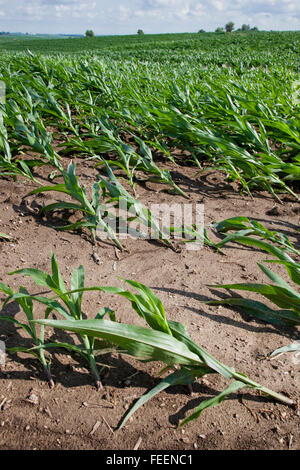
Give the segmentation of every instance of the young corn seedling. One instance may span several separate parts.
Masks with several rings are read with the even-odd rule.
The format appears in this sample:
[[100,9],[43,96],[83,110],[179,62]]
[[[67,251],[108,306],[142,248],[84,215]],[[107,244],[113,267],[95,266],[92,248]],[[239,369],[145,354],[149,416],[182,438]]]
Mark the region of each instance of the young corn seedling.
[[153,233],[152,234],[155,238],[161,240],[169,247],[174,248],[172,244],[160,228],[158,222],[149,210],[138,200],[133,198],[120,183],[114,174],[107,162],[104,161],[109,180],[106,179],[99,175],[99,179],[101,180],[101,185],[104,196],[108,193],[111,198],[107,203],[115,202],[117,207],[123,206],[133,217],[127,221],[135,220],[144,225],[147,229],[151,229]]
[[187,194],[180,189],[174,182],[169,171],[165,169],[163,170],[159,169],[155,163],[153,159],[152,152],[149,146],[141,139],[135,135],[130,132],[132,136],[139,145],[141,156],[136,155],[137,158],[136,163],[134,168],[137,170],[140,170],[148,174],[152,174],[155,178],[150,178],[150,181],[158,182],[162,183],[166,183],[172,187],[175,193],[177,193],[186,198],[188,198]]
[[[10,115],[9,122],[13,129],[13,137],[22,145],[32,148],[37,153],[45,157],[46,161],[60,170],[62,170],[62,168],[59,155],[55,152],[51,144],[52,137],[47,131],[42,120],[40,115],[36,112],[33,114],[27,114],[21,111],[17,103],[11,100],[7,106],[10,111]],[[36,166],[39,162],[39,166],[46,163],[38,159],[34,160]]]
[[76,321],[38,320],[37,323],[73,332],[93,338],[101,338],[115,345],[125,353],[143,361],[160,361],[166,364],[164,371],[174,368],[174,371],[165,378],[154,388],[139,399],[121,421],[119,428],[123,426],[136,410],[157,394],[171,386],[181,384],[190,386],[196,379],[208,374],[219,373],[229,380],[235,380],[216,397],[202,401],[192,414],[182,421],[181,425],[198,418],[204,409],[212,407],[224,400],[226,396],[245,387],[249,387],[284,403],[292,405],[292,400],[265,387],[253,381],[246,376],[223,364],[191,340],[185,327],[180,323],[167,320],[163,305],[159,298],[146,286],[134,281],[125,281],[139,293],[136,294],[120,288],[102,287],[86,288],[85,290],[110,292],[124,297],[130,301],[132,306],[139,316],[145,320],[149,327],[144,327],[127,324],[121,324],[104,320],[84,320]]
[[[54,228],[61,231],[72,230],[76,230],[86,228],[90,230],[94,242],[101,232],[106,234],[117,246],[121,251],[124,248],[118,239],[115,231],[108,219],[110,215],[114,216],[119,227],[124,225],[124,220],[120,217],[110,213],[110,204],[113,203],[116,209],[121,208],[126,209],[132,217],[129,217],[126,224],[135,221],[152,230],[155,238],[161,240],[168,246],[175,249],[170,241],[159,227],[159,223],[147,208],[139,201],[131,196],[125,189],[117,179],[106,161],[105,166],[110,181],[99,175],[100,182],[95,182],[92,188],[92,200],[88,200],[85,189],[81,187],[75,172],[75,164],[69,164],[67,172],[62,169],[62,175],[64,180],[64,184],[58,184],[50,186],[44,186],[36,189],[29,193],[29,195],[37,194],[48,191],[55,191],[64,193],[78,201],[78,203],[68,202],[57,202],[43,207],[40,214],[45,215],[53,211],[65,210],[81,211],[84,215],[79,221],[62,226],[55,226]],[[101,187],[103,199],[110,197],[104,204],[100,202],[100,191]],[[141,232],[135,230],[135,235],[144,236]],[[130,234],[130,227],[127,225],[126,229]]]
[[15,157],[14,154],[19,152],[16,149],[12,150],[11,148],[10,141],[7,129],[4,123],[3,114],[1,110],[1,103],[0,106],[0,176],[12,176],[15,180],[17,176],[22,176],[30,179],[35,182],[39,183],[34,177],[31,170],[34,166],[38,166],[40,162],[35,160],[28,160],[26,161]]
[[68,210],[79,211],[83,213],[83,217],[77,222],[61,226],[55,226],[54,228],[61,231],[72,230],[76,230],[86,228],[90,230],[93,240],[96,241],[96,231],[97,229],[105,231],[111,240],[122,250],[123,248],[112,229],[101,216],[100,191],[99,183],[94,183],[92,190],[92,198],[90,201],[87,197],[85,188],[81,187],[75,172],[76,168],[74,163],[70,163],[67,171],[62,170],[62,176],[64,180],[64,184],[58,184],[50,186],[44,186],[36,189],[29,193],[30,195],[37,194],[48,191],[55,191],[64,193],[76,200],[78,203],[70,202],[59,202],[51,204],[42,208],[41,214],[45,215],[51,212],[63,210]]
[[[247,313],[254,317],[269,323],[280,326],[286,325],[295,326],[300,324],[300,296],[296,290],[292,287],[278,275],[261,263],[257,263],[259,267],[264,273],[274,284],[248,283],[238,283],[218,285],[211,285],[208,287],[230,289],[253,292],[260,294],[269,300],[279,308],[278,310],[270,308],[262,302],[256,301],[249,299],[231,297],[223,300],[215,301],[208,301],[204,303],[215,305],[228,305],[240,307]],[[286,262],[281,260],[277,262],[285,265],[292,280],[298,285],[300,285],[300,265],[296,265],[292,262]],[[266,260],[263,262],[275,262],[275,260]]]
[[240,237],[248,236],[257,236],[261,238],[272,242],[284,251],[288,251],[297,255],[300,256],[300,252],[294,248],[287,236],[277,231],[271,231],[255,220],[250,221],[247,217],[243,217],[233,217],[211,225],[217,232],[226,233],[233,230],[236,230],[227,236],[220,242],[216,245],[220,248],[222,247],[231,241],[241,241]]
[[[36,339],[34,320],[32,312],[33,301],[37,301],[46,306],[45,318],[47,319],[52,311],[55,311],[65,319],[72,322],[81,320],[85,317],[82,308],[82,300],[84,288],[85,275],[83,265],[77,269],[73,269],[71,281],[71,288],[74,292],[69,294],[62,277],[54,254],[52,254],[51,262],[52,272],[51,274],[36,269],[30,268],[18,270],[9,274],[19,274],[31,277],[35,282],[39,286],[47,287],[60,298],[64,305],[62,305],[54,299],[38,296],[30,296],[26,290],[22,289],[19,294],[15,294],[10,290],[6,289],[9,297],[6,301],[13,300],[19,302],[26,314],[29,322],[29,327],[23,326],[31,335],[35,339],[36,347],[26,351],[36,355],[38,351],[40,358],[45,368],[47,365],[44,359],[44,349],[57,348],[63,348],[79,354],[88,362],[91,372],[98,390],[102,388],[100,377],[94,355],[112,350],[111,344],[104,342],[99,342],[95,343],[95,339],[85,334],[79,334],[81,344],[77,345],[69,343],[63,342],[44,343],[44,326],[43,326],[40,338]],[[114,311],[107,308],[103,308],[96,314],[95,319],[103,319],[106,313],[109,317],[113,324],[116,320]],[[28,309],[27,303],[31,307]]]
[[[240,290],[258,293],[276,305],[280,309],[273,309],[261,302],[248,299],[231,297],[218,301],[209,301],[204,303],[216,305],[228,305],[241,307],[247,313],[261,320],[278,326],[287,325],[295,326],[300,324],[300,296],[298,292],[280,276],[262,264],[258,263],[259,267],[268,278],[273,282],[272,284],[248,283],[241,283],[218,285],[213,285],[209,287]],[[246,217],[231,218],[214,225],[217,230],[222,232],[239,228],[243,228],[227,236],[221,242],[217,244],[220,247],[231,241],[236,241],[240,243],[258,248],[272,255],[278,259],[266,260],[262,261],[265,263],[275,263],[284,265],[289,276],[295,287],[300,287],[300,264],[295,262],[286,252],[288,251],[298,255],[300,254],[294,247],[286,236],[275,231],[270,231],[260,224],[255,221],[250,222]],[[253,237],[253,235],[266,239],[276,244],[277,246],[263,240]]]
[[65,127],[72,132],[78,137],[78,126],[74,126],[71,113],[70,107],[68,103],[64,103],[65,108],[66,112],[65,112],[60,104],[56,99],[53,93],[50,92],[47,88],[41,87],[42,92],[44,96],[41,99],[43,103],[43,107],[41,111],[46,113],[57,118],[61,128],[60,120],[64,125],[61,127]]
[[[31,338],[34,346],[30,348],[20,347],[13,347],[6,350],[10,353],[24,352],[32,355],[38,359],[41,363],[50,388],[53,388],[54,384],[50,370],[50,366],[51,362],[49,358],[46,358],[45,353],[47,347],[44,342],[44,332],[45,328],[43,325],[41,328],[40,334],[38,335],[35,324],[31,322],[34,318],[33,303],[28,292],[24,287],[20,287],[19,292],[16,293],[10,288],[6,284],[0,283],[0,291],[4,293],[8,296],[3,305],[4,308],[9,301],[13,301],[17,302],[25,314],[27,322],[26,323],[19,321],[12,317],[5,315],[0,315],[0,321],[7,321],[14,324],[18,328],[22,328]],[[50,311],[48,308],[45,313],[45,318],[48,318]]]
[[[147,229],[151,228],[151,236],[156,239],[162,240],[169,247],[176,251],[175,247],[168,237],[169,235],[183,243],[202,243],[215,249],[221,252],[217,244],[213,243],[209,238],[205,229],[201,231],[202,227],[194,225],[190,226],[184,225],[179,227],[173,226],[160,228],[158,222],[149,209],[143,206],[141,202],[131,196],[120,183],[114,174],[107,162],[104,162],[109,177],[109,181],[100,175],[99,176],[105,197],[107,190],[111,198],[107,203],[115,203],[115,208],[125,207],[128,213],[132,214],[132,218],[128,218],[126,223],[135,221],[144,225]],[[124,222],[120,216],[119,226],[124,226]],[[136,231],[136,236],[143,236],[141,232]],[[128,233],[130,233],[130,227],[128,226]]]
[[[141,139],[131,132],[127,131],[135,140],[139,144],[140,154],[135,151],[132,145],[125,143],[118,134],[118,130],[107,117],[100,118],[97,116],[93,118],[92,125],[85,124],[89,129],[93,131],[91,134],[87,134],[86,137],[91,137],[90,139],[83,142],[81,138],[73,139],[67,144],[61,144],[69,151],[72,149],[80,150],[85,153],[91,154],[93,159],[99,159],[98,153],[107,153],[113,151],[118,155],[118,160],[105,159],[108,164],[120,167],[126,174],[129,180],[131,186],[134,190],[134,181],[135,171],[139,170],[152,175],[155,178],[149,179],[154,181],[170,185],[174,191],[186,198],[188,197],[174,182],[168,170],[160,170],[154,161],[150,147]],[[96,130],[101,130],[101,134],[94,136]],[[95,166],[101,166],[105,163],[101,157],[102,162]]]
[[176,251],[175,247],[169,238],[172,236],[178,239],[182,242],[204,242],[206,244],[214,245],[209,241],[205,230],[203,237],[197,226],[169,227],[159,227],[159,223],[149,209],[146,208],[139,200],[135,199],[128,193],[115,176],[107,161],[103,161],[110,180],[108,180],[99,175],[100,183],[103,190],[103,197],[110,195],[111,199],[107,201],[107,205],[111,203],[114,204],[115,209],[125,209],[127,213],[133,215],[126,220],[121,216],[118,217],[119,227],[126,229],[126,233],[130,234],[134,233],[135,237],[147,238],[147,234],[143,233],[136,228],[131,231],[130,222],[135,222],[139,225],[142,224],[147,230],[151,229],[151,237],[155,239],[161,240],[169,247]]

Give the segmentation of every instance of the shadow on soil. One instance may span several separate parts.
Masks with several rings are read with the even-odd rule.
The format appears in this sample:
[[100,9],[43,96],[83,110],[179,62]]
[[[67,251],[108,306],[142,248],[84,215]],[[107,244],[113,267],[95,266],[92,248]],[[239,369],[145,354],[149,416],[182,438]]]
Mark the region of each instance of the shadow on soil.
[[[271,324],[267,324],[264,322],[254,318],[247,314],[237,307],[230,306],[228,305],[223,307],[233,311],[239,315],[244,322],[238,321],[218,313],[216,314],[185,305],[182,305],[182,308],[189,310],[202,316],[214,321],[246,330],[250,332],[263,333],[275,333],[281,336],[288,337],[290,338],[293,334],[297,333],[297,329],[293,327],[279,326]],[[184,291],[176,289],[157,287],[152,286],[151,289],[161,291],[178,295],[201,302],[211,301],[216,299],[201,295],[197,293]],[[217,290],[210,289],[213,294],[220,299],[228,298],[230,294],[235,297],[244,298],[237,293],[229,290],[227,295]],[[255,321],[256,325],[248,324]],[[202,307],[206,307],[204,303]],[[215,307],[217,312],[216,305]]]

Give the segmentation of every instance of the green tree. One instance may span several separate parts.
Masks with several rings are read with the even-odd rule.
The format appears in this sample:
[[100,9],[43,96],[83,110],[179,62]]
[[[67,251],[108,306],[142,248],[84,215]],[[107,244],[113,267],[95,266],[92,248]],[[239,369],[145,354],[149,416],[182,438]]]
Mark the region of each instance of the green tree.
[[234,23],[232,21],[228,22],[225,26],[225,29],[227,33],[231,33],[233,31],[234,27]]
[[248,32],[250,30],[250,26],[245,24],[243,24],[241,28],[241,31],[246,32]]
[[221,27],[217,27],[215,31],[217,33],[221,33],[225,30]]
[[205,33],[205,30],[203,29],[201,29],[197,32],[200,33]]
[[144,33],[145,32],[141,29],[138,29],[137,34],[139,35],[143,35]]
[[85,34],[86,37],[94,37],[94,33],[93,30],[87,30]]

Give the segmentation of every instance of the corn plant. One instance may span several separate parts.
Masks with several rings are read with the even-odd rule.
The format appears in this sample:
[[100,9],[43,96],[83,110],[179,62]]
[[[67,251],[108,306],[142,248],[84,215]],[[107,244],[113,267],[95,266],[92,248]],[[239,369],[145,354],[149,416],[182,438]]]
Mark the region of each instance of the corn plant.
[[[292,287],[278,275],[261,263],[257,263],[259,267],[263,272],[274,284],[250,283],[238,283],[218,285],[210,285],[210,287],[219,288],[230,289],[253,292],[260,294],[276,305],[279,309],[272,309],[263,303],[249,299],[231,297],[218,301],[209,301],[205,303],[216,305],[228,305],[241,307],[246,313],[266,322],[281,326],[286,325],[294,326],[300,324],[300,296],[294,288]],[[299,286],[300,274],[299,265],[292,262],[288,263],[283,261],[279,261],[286,266],[291,279]],[[275,262],[275,260],[267,260],[266,262]]]
[[14,179],[18,176],[22,176],[28,178],[33,181],[37,183],[39,182],[33,177],[32,170],[35,166],[39,166],[41,162],[36,160],[28,160],[26,161],[21,158],[16,156],[18,152],[17,148],[12,149],[12,145],[10,144],[8,132],[6,126],[4,125],[3,114],[4,114],[1,110],[1,103],[0,106],[0,176],[12,176]]
[[[12,321],[26,330],[34,340],[35,347],[26,349],[22,348],[14,348],[9,351],[14,352],[20,351],[27,352],[39,357],[47,373],[52,386],[54,385],[50,375],[50,371],[49,366],[45,359],[44,354],[45,349],[59,348],[63,348],[79,354],[88,362],[93,377],[98,390],[102,388],[99,372],[96,364],[95,355],[101,353],[106,352],[111,350],[111,345],[106,342],[97,342],[95,345],[95,339],[84,334],[79,334],[80,344],[76,345],[66,342],[59,342],[45,343],[44,336],[44,326],[42,326],[41,334],[38,339],[35,328],[33,312],[33,301],[36,301],[46,306],[45,317],[46,320],[54,310],[65,319],[72,321],[79,321],[84,318],[84,314],[82,310],[82,303],[85,275],[83,265],[77,269],[73,269],[71,281],[71,289],[76,292],[69,294],[62,277],[54,254],[52,254],[51,262],[52,272],[53,273],[49,274],[43,271],[31,268],[23,269],[15,271],[9,274],[20,274],[26,276],[30,276],[38,286],[46,287],[62,299],[63,305],[54,299],[50,299],[42,296],[32,296],[23,288],[20,289],[19,293],[15,293],[5,285],[0,286],[2,291],[6,293],[8,297],[5,302],[4,306],[10,301],[15,301],[19,303],[26,315],[28,321],[28,325],[23,324],[9,317],[0,317],[1,320],[5,320]],[[102,319],[107,314],[113,323],[116,321],[115,312],[108,308],[103,308],[96,314],[95,319]]]
[[246,217],[239,216],[223,220],[223,221],[211,224],[212,228],[221,233],[226,233],[230,231],[234,231],[216,245],[221,248],[231,241],[235,241],[246,240],[239,237],[252,236],[257,236],[264,240],[269,240],[285,252],[287,251],[295,254],[299,256],[300,252],[296,250],[286,235],[275,230],[273,231],[269,230],[261,224],[254,220],[250,220]]
[[11,116],[8,121],[14,129],[13,137],[23,145],[30,147],[36,152],[46,158],[46,161],[61,170],[62,168],[59,155],[54,150],[51,144],[52,137],[47,131],[42,120],[40,115],[36,114],[28,114],[26,121],[18,105],[13,101],[9,101],[6,108],[11,107]]
[[[107,153],[112,151],[116,152],[118,158],[115,160],[111,160],[106,157],[100,158],[101,162],[95,167],[104,165],[104,159],[106,160],[108,164],[120,167],[125,173],[129,180],[130,184],[134,189],[134,179],[137,170],[153,175],[149,180],[169,184],[175,192],[186,198],[188,197],[174,182],[169,171],[165,169],[161,170],[154,161],[150,147],[140,138],[128,131],[128,132],[135,140],[139,144],[140,154],[137,153],[132,146],[124,142],[118,134],[118,129],[112,124],[108,118],[95,116],[91,125],[89,127],[86,118],[83,124],[91,131],[84,136],[89,139],[83,141],[81,137],[73,138],[65,144],[60,145],[66,148],[69,153],[72,150],[78,150],[84,153],[90,154],[92,159],[99,159],[98,153]],[[101,131],[101,135],[95,135],[96,131]]]
[[[293,287],[280,276],[274,272],[262,263],[257,263],[259,267],[268,278],[273,282],[272,284],[252,283],[239,283],[219,285],[212,285],[209,287],[231,289],[258,293],[273,303],[279,309],[273,309],[262,302],[238,297],[230,297],[222,300],[205,302],[214,305],[225,305],[236,306],[241,308],[254,317],[269,323],[280,326],[287,325],[295,326],[300,324],[300,296],[296,289],[300,284],[300,264],[295,262],[287,253],[288,251],[299,256],[299,251],[295,249],[291,242],[285,235],[275,231],[269,231],[262,225],[254,221],[250,221],[245,217],[236,217],[238,218],[227,219],[213,226],[219,231],[226,231],[238,228],[243,228],[230,234],[217,244],[218,247],[222,247],[228,242],[233,241],[258,248],[274,256],[276,259],[268,260],[264,260],[263,263],[277,263],[285,266],[288,275],[295,286]],[[272,244],[263,240],[253,237],[258,236],[274,243]]]
[[78,321],[38,320],[36,322],[43,325],[70,331],[93,338],[99,338],[113,344],[121,351],[143,361],[160,361],[166,364],[166,369],[175,368],[173,372],[164,379],[153,389],[140,398],[122,420],[119,429],[123,426],[136,410],[157,394],[171,386],[181,384],[187,385],[193,383],[196,379],[208,374],[219,373],[229,380],[235,380],[216,397],[203,401],[192,414],[182,421],[181,426],[199,417],[203,410],[216,405],[225,399],[228,395],[245,387],[249,387],[269,396],[286,404],[293,405],[292,400],[265,387],[253,381],[246,376],[223,364],[191,340],[186,329],[181,323],[167,320],[163,305],[159,298],[146,286],[134,281],[125,281],[139,293],[136,294],[121,288],[105,287],[95,287],[83,289],[89,291],[97,291],[113,293],[123,296],[130,301],[132,306],[139,316],[143,318],[148,325],[148,327],[117,323],[105,320],[82,320]]
[[[120,250],[124,249],[108,219],[112,215],[119,227],[128,224],[125,228],[130,233],[130,222],[135,221],[145,226],[147,230],[151,228],[154,237],[160,240],[169,247],[175,249],[173,245],[163,230],[160,229],[159,224],[149,209],[146,208],[141,202],[130,195],[115,176],[107,162],[104,162],[108,176],[108,180],[100,175],[99,176],[100,182],[95,182],[92,188],[92,198],[90,202],[86,195],[86,190],[80,186],[75,170],[75,164],[70,163],[67,171],[63,170],[62,175],[65,184],[58,184],[50,186],[42,186],[30,192],[29,195],[39,194],[43,192],[55,191],[64,193],[78,201],[78,203],[68,202],[58,202],[44,206],[41,210],[41,215],[45,215],[51,212],[62,210],[68,210],[79,211],[84,214],[82,218],[76,222],[62,226],[55,226],[54,228],[61,231],[88,228],[91,232],[94,241],[102,231],[117,245]],[[112,204],[116,210],[120,208],[126,209],[131,216],[126,221],[116,212],[111,214]],[[190,228],[189,234],[187,228],[185,235],[193,239],[200,238],[196,228]],[[166,228],[167,233],[176,233],[176,227]],[[142,233],[135,229],[135,234],[144,237]],[[102,203],[100,192],[101,188],[103,199]]]
[[[199,42],[199,38],[192,37],[170,39],[158,37],[150,44],[128,45],[127,41],[114,39],[119,46],[113,48],[106,42],[97,45],[97,52],[77,51],[76,56],[56,54],[48,49],[47,56],[28,52],[16,55],[1,53],[0,76],[7,86],[5,125],[12,153],[23,146],[34,150],[45,161],[55,166],[60,165],[59,155],[54,151],[52,136],[60,132],[62,153],[77,151],[84,155],[110,160],[123,169],[134,189],[137,168],[145,172],[150,179],[170,185],[178,194],[184,195],[182,189],[177,187],[168,171],[161,170],[151,149],[159,150],[170,161],[178,163],[189,161],[198,170],[212,168],[223,171],[227,178],[238,183],[239,188],[249,193],[254,189],[266,189],[277,199],[277,191],[286,191],[297,197],[290,184],[300,179],[299,160],[300,137],[299,132],[299,103],[295,96],[299,79],[299,59],[297,55],[297,33],[293,32],[293,39],[288,33],[276,38],[262,35],[257,44],[249,37],[238,44],[226,40],[231,47],[220,47],[220,42],[212,39]],[[189,150],[190,156],[174,157],[173,150]],[[139,147],[127,144],[128,133],[132,135]],[[61,43],[55,46],[60,52],[65,46]],[[19,162],[11,171],[23,168]],[[48,124],[53,128],[51,132],[46,131]],[[282,47],[288,52],[282,57]]]
[[[190,226],[185,225],[179,227],[173,226],[160,228],[158,222],[149,209],[142,204],[139,200],[133,198],[126,190],[115,176],[107,161],[103,161],[108,175],[108,179],[100,175],[99,176],[104,197],[108,196],[112,199],[107,200],[107,205],[111,203],[114,204],[115,209],[126,209],[132,216],[125,222],[121,216],[119,218],[119,225],[124,227],[124,223],[128,223],[127,230],[130,234],[130,222],[134,221],[145,226],[147,230],[151,228],[151,235],[156,239],[160,240],[169,247],[176,251],[176,248],[166,235],[175,237],[183,243],[201,242],[218,250],[217,245],[212,242],[208,237],[205,228],[203,235],[201,232],[202,227],[194,225]],[[135,234],[143,238],[143,233],[135,229]]]
[[96,240],[96,231],[97,229],[105,231],[117,246],[122,250],[123,248],[112,229],[101,216],[100,191],[99,183],[95,183],[92,188],[92,198],[90,201],[87,197],[85,188],[81,187],[76,174],[76,164],[70,163],[67,171],[62,170],[62,176],[64,180],[64,184],[58,184],[50,186],[43,186],[34,190],[28,194],[32,195],[44,192],[55,191],[64,193],[76,200],[78,203],[68,202],[58,202],[44,206],[41,211],[42,216],[52,212],[62,210],[66,210],[79,211],[83,213],[83,217],[77,222],[61,226],[55,226],[54,228],[61,231],[72,230],[76,230],[86,228],[90,230],[93,240]]
[[[54,384],[51,374],[50,369],[51,360],[45,356],[45,352],[47,348],[44,343],[45,339],[44,332],[45,329],[42,325],[40,334],[37,333],[36,327],[32,321],[34,318],[34,314],[33,303],[27,290],[23,287],[20,288],[18,293],[16,293],[4,283],[0,283],[0,291],[4,293],[8,296],[2,307],[4,307],[9,301],[13,301],[17,302],[24,312],[26,319],[26,323],[16,320],[15,318],[5,315],[0,315],[0,320],[12,323],[18,328],[22,328],[32,340],[33,345],[31,348],[17,347],[8,348],[9,353],[25,352],[30,354],[37,358],[41,363],[50,388],[53,388]],[[47,309],[45,313],[45,318],[47,318],[51,309]]]
[[139,200],[133,198],[120,183],[114,174],[107,162],[105,160],[105,167],[109,179],[105,179],[103,176],[99,175],[104,196],[108,193],[111,199],[107,202],[115,202],[117,207],[121,205],[126,208],[129,214],[131,213],[133,217],[132,220],[136,220],[144,225],[147,229],[150,228],[153,230],[155,237],[164,242],[169,247],[173,248],[173,245],[160,228],[158,222],[152,214],[150,210],[143,205]]

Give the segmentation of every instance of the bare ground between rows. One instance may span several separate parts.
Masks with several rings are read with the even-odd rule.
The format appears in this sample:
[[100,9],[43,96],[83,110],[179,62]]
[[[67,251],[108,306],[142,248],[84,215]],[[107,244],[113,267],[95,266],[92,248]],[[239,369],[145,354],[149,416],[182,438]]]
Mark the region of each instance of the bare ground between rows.
[[[84,362],[58,349],[53,355],[52,370],[56,388],[49,390],[37,361],[24,354],[9,356],[6,364],[0,371],[0,449],[132,449],[139,441],[139,449],[182,450],[218,450],[299,449],[299,410],[269,400],[248,389],[232,395],[218,407],[205,411],[198,420],[180,429],[177,424],[203,400],[213,396],[226,386],[226,380],[214,374],[194,384],[192,395],[186,387],[174,387],[156,397],[139,410],[121,431],[115,431],[119,421],[134,401],[158,382],[162,364],[153,363],[143,364],[125,356],[111,355],[100,356],[97,363],[109,365],[110,371],[104,381],[104,390],[97,392]],[[255,320],[238,310],[204,305],[201,301],[224,296],[224,291],[211,290],[206,285],[227,282],[266,281],[255,262],[267,258],[264,253],[233,244],[225,248],[223,256],[206,247],[196,252],[184,249],[179,254],[157,243],[130,239],[125,241],[127,250],[117,256],[111,243],[100,242],[94,247],[87,234],[59,233],[49,226],[49,220],[41,220],[37,212],[43,201],[54,202],[58,196],[54,192],[41,197],[23,197],[35,186],[20,179],[14,183],[6,179],[0,181],[0,229],[14,238],[13,242],[0,242],[1,260],[0,279],[16,290],[23,284],[32,294],[40,291],[30,279],[6,274],[18,268],[31,267],[50,271],[50,252],[55,253],[65,280],[69,282],[72,268],[84,265],[87,285],[121,286],[121,278],[133,279],[150,286],[163,302],[169,319],[180,321],[186,325],[193,340],[223,362],[273,390],[284,393],[297,401],[299,394],[299,361],[294,354],[285,354],[273,360],[268,360],[268,353],[299,338],[299,329],[275,327]],[[176,182],[190,196],[190,200],[168,193],[165,186],[152,183],[137,185],[138,196],[148,206],[152,203],[204,204],[205,225],[238,215],[252,217],[270,227],[286,233],[299,249],[299,203],[288,196],[281,195],[282,204],[277,204],[267,193],[256,193],[253,198],[238,193],[236,187],[227,183],[222,174],[211,171],[195,178],[195,167],[169,167]],[[91,319],[104,305],[115,309],[118,318],[127,323],[143,324],[126,300],[107,294],[92,293],[85,296],[84,311]],[[0,337],[8,347],[30,344],[27,337],[8,323],[0,322]],[[90,164],[77,160],[77,173],[82,183],[91,185],[96,174]],[[22,312],[12,303],[5,311],[21,320]],[[49,331],[49,340],[65,338],[66,333]],[[96,251],[101,263],[96,265],[91,256]],[[27,400],[32,392],[37,399],[35,404]]]

